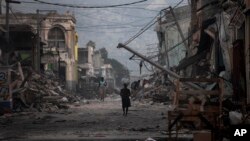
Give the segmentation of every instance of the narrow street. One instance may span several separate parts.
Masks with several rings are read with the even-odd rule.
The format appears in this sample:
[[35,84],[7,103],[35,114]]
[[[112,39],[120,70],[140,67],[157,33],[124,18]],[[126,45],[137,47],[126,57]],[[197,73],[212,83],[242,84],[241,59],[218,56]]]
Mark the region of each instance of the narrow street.
[[230,141],[249,141],[250,135],[250,0],[71,0],[0,0],[0,141],[135,141]]
[[167,126],[166,121],[166,115],[167,105],[159,103],[132,101],[132,105],[126,118],[122,115],[121,102],[119,96],[116,95],[112,97],[106,98],[104,102],[101,102],[97,100],[92,100],[88,101],[84,100],[78,104],[72,104],[68,110],[59,110],[54,113],[37,112],[23,113],[16,113],[0,117],[0,140],[66,140],[134,140],[138,139],[143,141],[149,137],[155,138],[154,137],[162,138],[166,137],[166,130]]

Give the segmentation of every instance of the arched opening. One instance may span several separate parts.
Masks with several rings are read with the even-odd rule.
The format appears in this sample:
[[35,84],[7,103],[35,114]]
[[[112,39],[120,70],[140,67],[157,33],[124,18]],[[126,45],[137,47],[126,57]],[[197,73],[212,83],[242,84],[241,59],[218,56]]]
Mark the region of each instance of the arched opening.
[[57,76],[63,79],[61,80],[65,80],[66,67],[65,62],[61,60],[62,52],[63,51],[65,51],[66,46],[65,35],[64,31],[61,28],[57,27],[53,27],[53,28],[49,30],[48,37],[48,46],[51,50],[54,57],[55,56],[56,59],[57,57],[56,61],[49,63],[48,64],[48,70],[51,70],[59,75]]
[[65,48],[65,36],[63,30],[58,27],[55,27],[51,29],[50,30],[48,34],[48,46],[51,47]]

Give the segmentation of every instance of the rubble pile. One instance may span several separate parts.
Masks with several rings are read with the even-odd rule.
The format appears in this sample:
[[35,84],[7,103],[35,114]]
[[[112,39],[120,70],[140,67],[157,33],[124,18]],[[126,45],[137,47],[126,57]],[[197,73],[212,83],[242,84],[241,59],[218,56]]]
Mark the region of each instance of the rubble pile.
[[67,104],[75,102],[80,100],[74,95],[70,94],[70,92],[62,88],[63,86],[59,84],[59,80],[55,77],[49,77],[45,75],[41,74],[39,74],[33,71],[29,71],[26,77],[23,81],[19,81],[19,86],[12,91],[13,95],[13,110],[18,111],[38,111],[43,112],[41,111],[50,112],[54,112],[60,109],[65,108],[63,109],[68,108]]
[[156,81],[152,81],[145,85],[138,88],[136,91],[132,91],[133,95],[136,99],[140,99],[144,98],[152,100],[154,102],[160,102],[158,103],[164,102],[168,102],[171,98],[171,96],[174,91],[174,87],[171,85],[159,84],[153,83]]
[[157,89],[159,90],[155,91],[155,92],[152,96],[153,101],[156,102],[165,102],[170,100],[170,94],[173,93],[173,87],[167,86],[163,87],[163,86],[159,88]]

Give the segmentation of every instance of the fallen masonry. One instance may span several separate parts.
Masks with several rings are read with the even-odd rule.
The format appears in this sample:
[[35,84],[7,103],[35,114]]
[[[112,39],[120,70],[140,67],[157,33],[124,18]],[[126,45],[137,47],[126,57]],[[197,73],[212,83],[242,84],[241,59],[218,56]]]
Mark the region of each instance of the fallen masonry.
[[49,75],[38,73],[30,68],[22,68],[21,64],[17,62],[17,67],[8,68],[9,77],[7,81],[9,82],[9,93],[5,93],[4,94],[2,90],[0,94],[0,100],[2,104],[4,102],[8,104],[1,105],[1,114],[8,113],[12,111],[16,112],[27,111],[51,112],[55,112],[59,109],[68,109],[67,103],[75,102],[80,100],[70,92],[64,89],[62,83],[61,85],[57,77]]

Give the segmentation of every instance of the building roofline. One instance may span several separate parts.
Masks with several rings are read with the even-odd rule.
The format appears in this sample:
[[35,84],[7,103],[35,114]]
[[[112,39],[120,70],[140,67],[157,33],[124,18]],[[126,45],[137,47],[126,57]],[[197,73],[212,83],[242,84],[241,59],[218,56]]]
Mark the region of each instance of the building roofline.
[[[38,15],[41,16],[41,19],[43,15],[45,19],[69,19],[73,21],[73,23],[76,23],[76,18],[71,14],[60,14],[56,12],[55,13],[41,14]],[[35,13],[23,13],[17,12],[19,13],[14,13],[14,15],[10,15],[9,14],[10,18],[14,18],[18,17],[16,18],[33,19],[37,19],[37,14]],[[1,14],[3,15],[0,15],[0,19],[5,18],[5,14]]]

